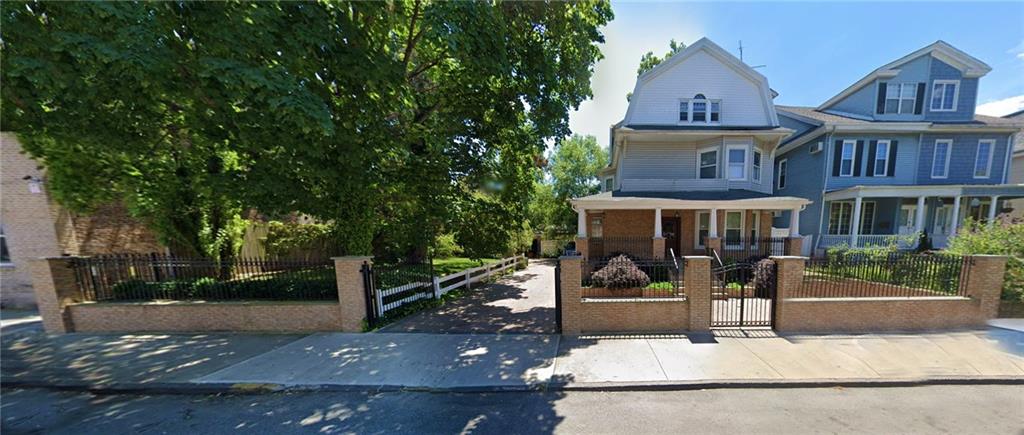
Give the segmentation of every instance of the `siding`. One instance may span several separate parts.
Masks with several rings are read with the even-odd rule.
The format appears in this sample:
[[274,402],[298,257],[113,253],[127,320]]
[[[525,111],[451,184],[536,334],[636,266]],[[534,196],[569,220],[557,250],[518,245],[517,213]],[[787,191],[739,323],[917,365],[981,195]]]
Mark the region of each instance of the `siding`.
[[[895,77],[880,81],[890,84],[910,83],[915,86],[919,83],[926,83],[925,90],[925,104],[927,104],[928,88],[931,61],[933,57],[925,55],[912,60],[904,64],[899,67],[900,71]],[[870,109],[870,113],[874,114],[874,119],[881,121],[920,121],[924,119],[926,111],[922,109],[922,114],[918,115],[912,114],[876,114],[878,94],[878,80],[871,86],[872,94]]]
[[874,115],[874,106],[876,97],[875,92],[876,92],[877,80],[865,86],[827,108],[829,110],[837,111],[861,115],[871,117]]
[[758,85],[703,51],[699,51],[644,83],[640,84],[630,103],[631,112],[625,124],[651,124],[674,125],[678,123],[679,100],[683,98],[691,98],[699,93],[703,94],[709,99],[722,99],[721,125],[734,126],[763,126],[771,124],[763,97]]
[[[714,140],[697,142],[628,142],[621,157],[619,183],[622,191],[667,191],[721,189],[743,189],[771,193],[771,183],[774,171],[769,163],[770,152],[762,148],[762,178],[760,183],[750,181],[728,181],[723,178],[713,179],[697,179],[697,150],[715,146],[719,151],[719,176],[724,177],[726,144],[753,144],[753,139],[729,138],[726,142],[719,138]],[[752,154],[749,153],[747,173],[750,177],[752,165]]]
[[925,106],[926,120],[939,122],[948,121],[968,121],[973,120],[977,97],[977,91],[979,79],[975,78],[969,79],[964,79],[960,71],[953,67],[937,59],[932,59],[931,66],[931,80],[960,80],[956,111],[950,112],[930,112],[930,104],[932,81],[929,82],[927,93],[928,99]]
[[[787,186],[782,189],[775,189],[774,193],[778,196],[788,196],[804,198],[813,201],[801,212],[799,232],[804,235],[817,234],[818,225],[821,209],[822,190],[821,186],[825,156],[828,155],[825,151],[813,154],[809,154],[809,144],[825,140],[826,136],[822,135],[810,141],[781,155],[776,156],[775,163],[776,168],[781,160],[787,159]],[[789,226],[790,211],[784,211],[772,224],[776,227],[784,228]],[[774,180],[773,186],[777,186],[777,175]]]
[[[912,185],[917,176],[916,165],[919,135],[833,135],[832,140],[825,145],[829,153],[833,152],[834,143],[838,140],[864,140],[864,152],[857,156],[861,163],[861,177],[832,177],[832,158],[830,157],[826,166],[828,176],[826,190],[830,191],[858,185]],[[870,141],[879,139],[898,140],[896,160],[895,173],[893,177],[866,177]]]
[[785,112],[779,111],[778,115],[780,126],[786,128],[794,130],[794,133],[786,138],[787,140],[800,135],[817,127],[817,126],[787,116]]
[[[917,175],[917,184],[926,185],[957,184],[1001,184],[1005,168],[1007,134],[945,134],[939,135],[929,134],[923,136],[920,152]],[[934,144],[936,139],[953,139],[953,144],[949,167],[948,177],[943,179],[931,178],[931,170],[934,154]],[[978,142],[982,139],[992,139],[996,141],[989,178],[981,179],[973,179],[973,171]]]

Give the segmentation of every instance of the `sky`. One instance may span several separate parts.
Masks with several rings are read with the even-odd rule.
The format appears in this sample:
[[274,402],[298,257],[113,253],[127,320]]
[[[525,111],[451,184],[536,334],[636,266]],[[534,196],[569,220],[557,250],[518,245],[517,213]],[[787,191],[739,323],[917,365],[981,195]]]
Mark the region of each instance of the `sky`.
[[613,1],[614,18],[603,30],[606,42],[600,46],[605,58],[597,63],[592,80],[593,98],[582,103],[578,110],[570,113],[570,127],[574,133],[596,136],[599,144],[607,146],[609,126],[621,120],[627,109],[626,94],[633,89],[640,57],[649,50],[663,56],[671,39],[690,44],[705,36],[737,56],[740,40],[744,48],[743,60],[766,76],[771,87],[780,94],[775,104],[817,106],[877,68],[941,39],[987,63],[993,70],[980,81],[978,113],[999,116],[1024,108],[1024,2],[987,3],[919,2],[902,3],[772,2],[674,2],[662,3]]

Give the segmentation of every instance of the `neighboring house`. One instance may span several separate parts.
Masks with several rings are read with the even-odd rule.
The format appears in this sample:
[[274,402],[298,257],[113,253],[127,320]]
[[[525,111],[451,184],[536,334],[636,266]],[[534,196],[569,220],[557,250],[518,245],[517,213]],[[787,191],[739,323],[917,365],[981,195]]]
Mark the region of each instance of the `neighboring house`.
[[[1009,184],[1014,133],[1021,129],[1021,120],[975,115],[979,80],[992,69],[982,62],[940,40],[876,70],[817,107],[777,106],[780,125],[795,131],[779,148],[774,159],[777,170],[775,194],[807,198],[813,203],[799,214],[799,233],[814,235],[814,245],[820,250],[838,244],[861,246],[913,239],[920,232],[928,234],[934,248],[942,248],[966,218],[992,219],[1008,199],[1024,197],[1024,186]],[[783,212],[776,222],[777,226],[787,226],[789,212]]]
[[[1010,184],[1024,184],[1024,129],[1015,134],[1012,161],[1011,160],[1010,180]],[[1014,199],[1006,202],[1004,209],[1009,210],[1008,214],[1011,218],[1018,219],[1024,219],[1024,199]],[[1021,110],[1004,116],[1004,118],[1015,120],[1024,123],[1024,110]]]
[[724,250],[748,250],[771,234],[772,216],[781,210],[798,210],[810,201],[790,195],[773,195],[773,164],[777,146],[794,131],[781,126],[772,100],[776,96],[765,77],[705,37],[638,77],[624,120],[610,128],[610,165],[599,173],[604,192],[570,201],[579,216],[577,249],[585,256],[598,257],[628,248],[625,244],[614,248],[607,243],[634,239],[654,257],[704,253],[708,243],[723,245]]
[[91,255],[108,253],[137,252],[144,253],[165,251],[152,233],[128,215],[124,207],[117,204],[105,205],[85,217],[71,213],[50,200],[45,184],[45,174],[40,168],[40,164],[23,153],[14,133],[2,132],[0,136],[0,255],[0,305],[7,307],[30,307],[35,305],[29,261],[37,258],[67,255]]

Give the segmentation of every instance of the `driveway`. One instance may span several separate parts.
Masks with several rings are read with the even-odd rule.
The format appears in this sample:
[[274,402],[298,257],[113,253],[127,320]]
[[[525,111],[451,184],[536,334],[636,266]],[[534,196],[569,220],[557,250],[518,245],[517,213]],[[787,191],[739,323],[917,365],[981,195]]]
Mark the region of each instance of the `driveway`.
[[479,333],[531,334],[556,334],[555,319],[554,275],[555,260],[531,260],[528,267],[509,276],[500,278],[496,283],[473,289],[465,296],[450,300],[440,307],[418,313],[382,328],[381,332],[410,332],[456,334]]

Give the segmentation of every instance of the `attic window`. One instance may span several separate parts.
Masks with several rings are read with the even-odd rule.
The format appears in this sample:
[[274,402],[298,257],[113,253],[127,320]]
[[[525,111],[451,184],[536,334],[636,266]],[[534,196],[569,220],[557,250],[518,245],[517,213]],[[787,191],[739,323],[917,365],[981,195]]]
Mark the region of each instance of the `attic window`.
[[691,99],[681,99],[679,109],[679,121],[690,123],[702,123],[704,124],[720,122],[720,109],[721,105],[720,100],[708,100],[704,94],[697,94]]

